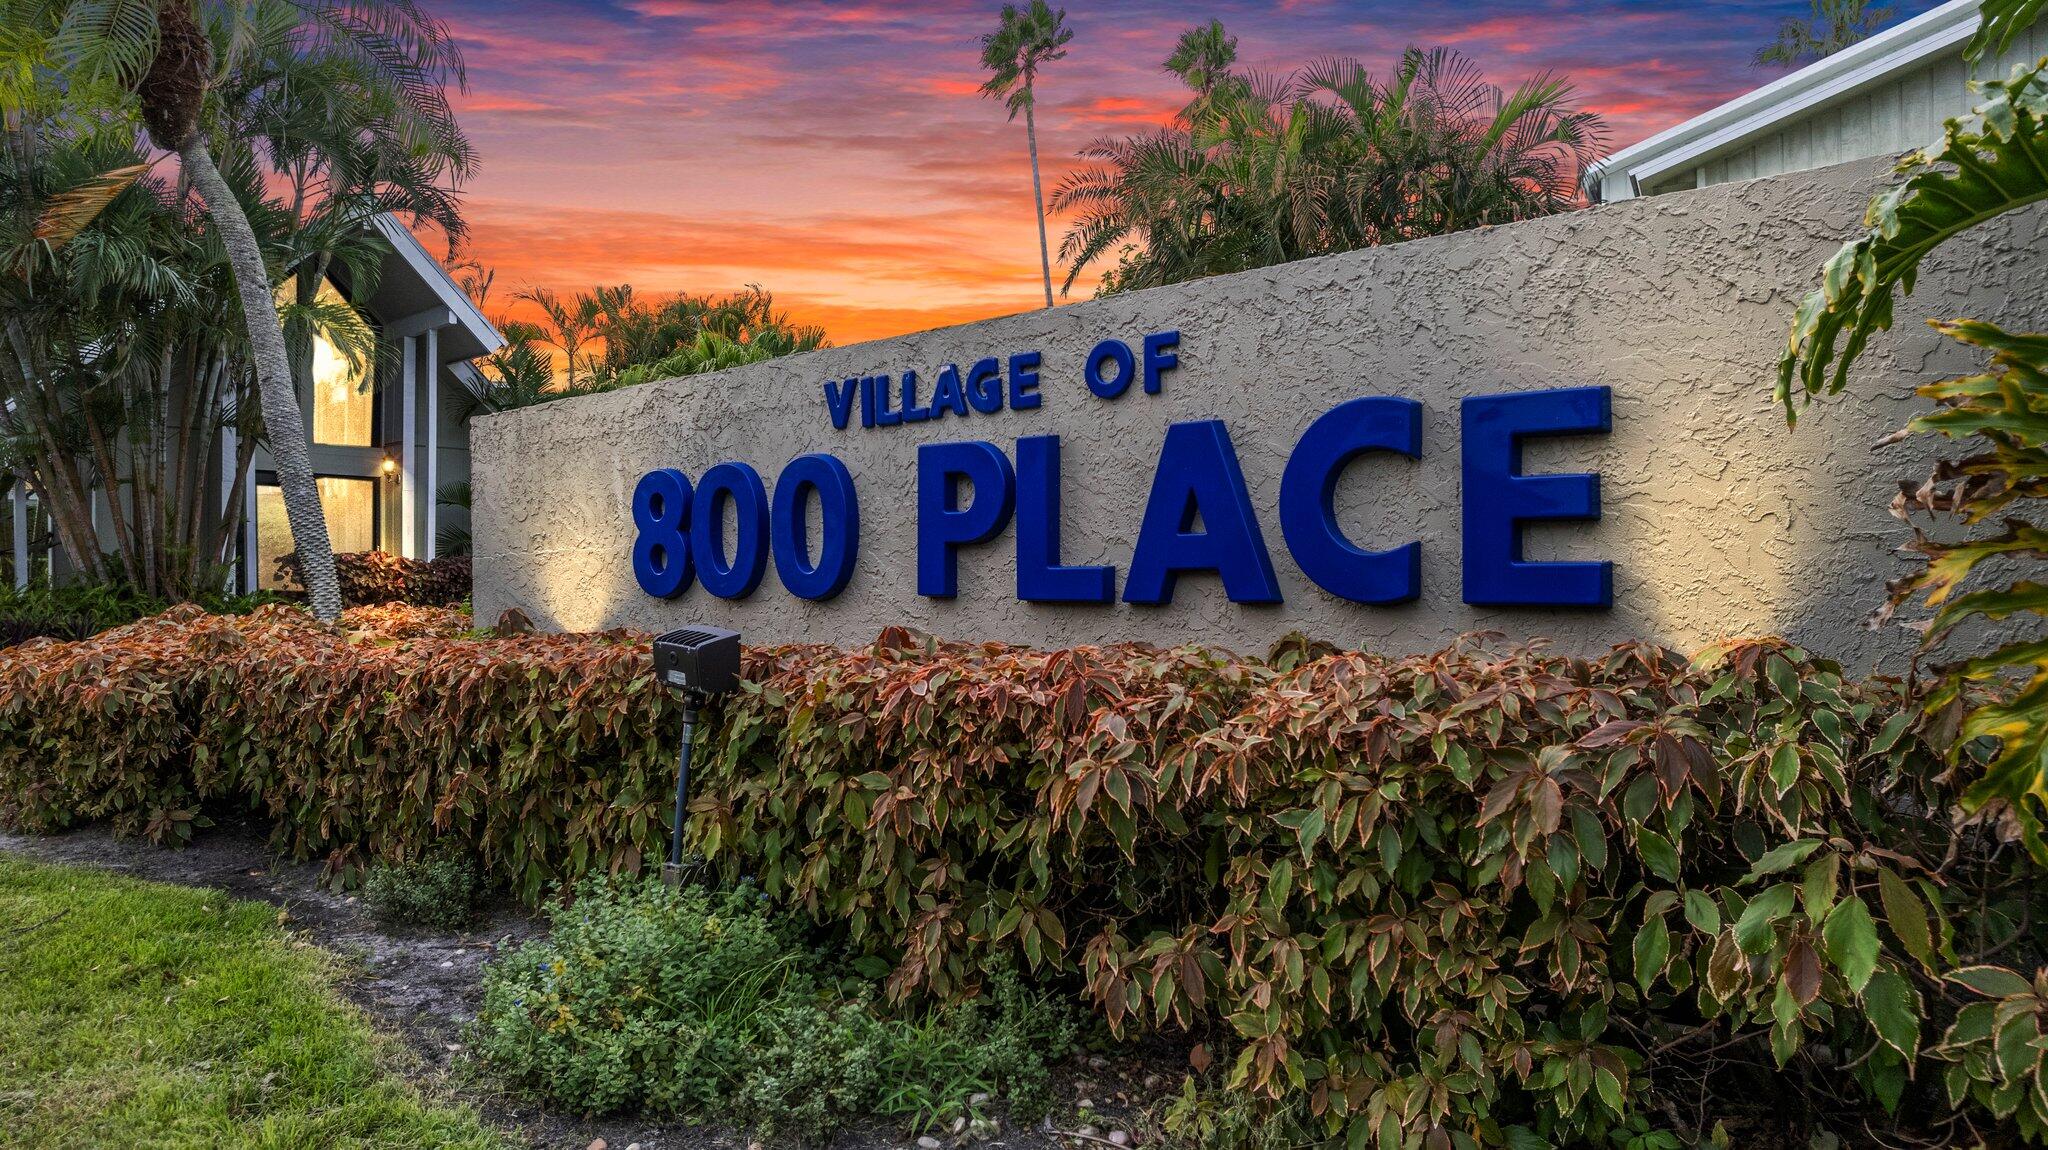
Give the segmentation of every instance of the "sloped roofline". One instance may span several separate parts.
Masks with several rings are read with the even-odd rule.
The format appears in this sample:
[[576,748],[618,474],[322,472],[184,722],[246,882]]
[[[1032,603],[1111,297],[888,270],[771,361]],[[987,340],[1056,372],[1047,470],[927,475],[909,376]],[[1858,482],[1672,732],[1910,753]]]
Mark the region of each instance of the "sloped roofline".
[[1978,27],[1982,0],[1950,1],[1614,154],[1590,167],[1582,185],[1590,199],[1598,200],[1605,181],[1617,173],[1626,174],[1635,193],[1664,174],[1698,164],[1746,139],[1762,135],[1774,126],[1851,95],[1944,52],[1968,39]]
[[488,354],[505,345],[505,340],[438,260],[432,257],[407,227],[391,213],[382,213],[372,218],[374,225],[392,245],[396,254],[413,274],[447,307],[458,323],[482,348],[481,354]]

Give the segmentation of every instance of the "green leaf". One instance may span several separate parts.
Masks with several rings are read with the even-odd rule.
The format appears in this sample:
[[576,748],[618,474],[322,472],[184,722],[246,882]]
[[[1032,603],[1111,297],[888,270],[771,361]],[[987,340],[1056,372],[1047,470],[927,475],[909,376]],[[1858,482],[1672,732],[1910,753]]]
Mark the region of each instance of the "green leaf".
[[1663,970],[1670,952],[1669,931],[1663,915],[1656,915],[1649,918],[1635,936],[1633,950],[1635,979],[1646,992]]
[[1769,775],[1778,795],[1783,796],[1797,783],[1801,768],[1800,752],[1796,743],[1788,742],[1780,745],[1771,757]]
[[1637,849],[1647,867],[1657,876],[1673,882],[1678,881],[1680,872],[1679,854],[1670,841],[1653,831],[1641,827],[1636,833]]
[[1615,1074],[1605,1067],[1598,1067],[1595,1071],[1594,1078],[1597,1091],[1602,1101],[1617,1115],[1626,1113],[1622,1086]]
[[1830,912],[1836,901],[1841,857],[1837,854],[1830,852],[1808,862],[1802,881],[1802,905],[1809,919],[1817,922]]
[[1797,674],[1790,662],[1783,654],[1773,652],[1767,659],[1765,664],[1767,676],[1778,694],[1783,698],[1795,700],[1800,697],[1800,686]]
[[1264,891],[1264,901],[1267,906],[1275,910],[1283,909],[1293,892],[1293,865],[1288,859],[1283,858],[1271,864],[1269,880]]
[[2032,993],[2032,985],[2026,978],[2011,970],[1997,966],[1981,965],[1958,969],[1947,974],[1946,978],[1990,998],[2002,998]]
[[1703,892],[1694,889],[1684,895],[1684,912],[1686,920],[1694,929],[1705,935],[1714,935],[1720,930],[1721,922],[1719,911],[1712,899]]
[[1746,907],[1734,927],[1737,943],[1745,954],[1760,954],[1770,949],[1775,939],[1774,923],[1791,912],[1796,900],[1798,889],[1793,883],[1782,883],[1762,893]]
[[1909,953],[1931,971],[1935,960],[1928,918],[1924,904],[1908,884],[1889,868],[1879,867],[1879,895],[1886,921]]
[[1592,871],[1605,870],[1608,854],[1606,836],[1596,813],[1585,806],[1574,805],[1570,810],[1574,838],[1588,869]]
[[1921,1023],[1918,996],[1904,977],[1890,970],[1878,971],[1871,977],[1863,995],[1865,1013],[1881,1039],[1909,1061],[1917,1055]]
[[1965,57],[1973,64],[1982,60],[1985,55],[1999,55],[2008,50],[2019,35],[2035,24],[2048,4],[2048,0],[1984,0],[1981,9],[1981,23],[1966,46]]
[[1824,840],[1810,839],[1786,843],[1772,849],[1760,858],[1744,878],[1745,883],[1752,882],[1761,877],[1791,869],[1824,844]]
[[1852,895],[1839,902],[1830,914],[1823,928],[1823,943],[1830,962],[1836,967],[1853,992],[1862,993],[1874,972],[1879,950],[1876,930],[1868,909],[1859,897]]
[[1901,710],[1890,717],[1873,741],[1871,749],[1874,753],[1883,754],[1891,750],[1914,721],[1915,713],[1910,710]]

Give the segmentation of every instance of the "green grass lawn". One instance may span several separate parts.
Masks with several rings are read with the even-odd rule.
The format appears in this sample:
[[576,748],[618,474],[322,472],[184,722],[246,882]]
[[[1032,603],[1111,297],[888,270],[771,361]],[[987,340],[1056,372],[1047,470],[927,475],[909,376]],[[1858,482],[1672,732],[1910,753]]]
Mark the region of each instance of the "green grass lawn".
[[497,1147],[505,1144],[472,1111],[430,1101],[401,1079],[403,1054],[334,993],[335,959],[279,930],[275,908],[208,892],[0,858],[0,1147]]

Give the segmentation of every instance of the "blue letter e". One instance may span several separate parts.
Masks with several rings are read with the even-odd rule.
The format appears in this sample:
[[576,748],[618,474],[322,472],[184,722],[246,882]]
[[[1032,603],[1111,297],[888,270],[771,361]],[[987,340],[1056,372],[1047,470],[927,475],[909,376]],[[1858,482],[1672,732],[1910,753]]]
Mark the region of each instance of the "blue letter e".
[[[917,582],[919,595],[936,598],[953,598],[957,593],[957,547],[989,541],[1009,522],[1014,499],[1014,474],[1008,458],[992,444],[980,441],[923,444],[918,451],[918,539]],[[973,486],[972,502],[963,508],[957,506],[956,481],[963,479]]]
[[1538,521],[1596,520],[1600,517],[1599,474],[1521,475],[1521,442],[1526,437],[1608,432],[1611,428],[1610,389],[1603,386],[1472,397],[1462,400],[1463,500],[1463,600],[1470,605],[1606,607],[1612,604],[1612,564],[1608,562],[1531,562],[1522,557],[1521,524]]

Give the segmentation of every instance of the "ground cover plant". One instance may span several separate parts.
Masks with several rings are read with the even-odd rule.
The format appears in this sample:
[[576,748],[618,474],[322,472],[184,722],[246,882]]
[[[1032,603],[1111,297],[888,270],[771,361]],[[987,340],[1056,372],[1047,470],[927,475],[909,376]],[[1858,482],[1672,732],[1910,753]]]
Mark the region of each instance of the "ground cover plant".
[[978,1115],[974,1106],[1001,1094],[1014,1114],[1043,1112],[1048,1070],[1072,1045],[1074,1028],[1065,1008],[1025,989],[1011,970],[995,972],[985,1002],[968,1002],[905,1018],[878,1012],[865,997],[871,983],[811,944],[801,922],[773,913],[759,890],[745,885],[715,893],[697,886],[672,891],[653,879],[589,880],[551,913],[551,932],[485,969],[485,1000],[472,1036],[479,1059],[518,1087],[578,1112],[605,1113],[630,1106],[657,1114],[708,1115],[754,1129],[765,1138],[818,1139],[852,1116],[902,1117],[918,1131]]
[[279,931],[274,908],[209,892],[0,858],[0,1096],[0,1146],[296,1147],[319,1146],[489,1148],[504,1143],[470,1111],[428,1101],[395,1073],[397,1051],[333,994],[334,960]]
[[[887,969],[886,1006],[912,1013],[975,995],[1001,967],[1080,995],[1116,1033],[1178,1035],[1234,1095],[1300,1109],[1341,1144],[1388,1146],[1797,1145],[1824,1134],[1848,1144],[1965,1145],[2043,1139],[2043,886],[2011,820],[1957,817],[1994,750],[1957,732],[1979,700],[1966,692],[1930,713],[1897,682],[1847,680],[1836,665],[1774,640],[1735,644],[1687,658],[1642,644],[1590,659],[1470,641],[1404,660],[1290,642],[1264,659],[1130,645],[1057,651],[942,643],[894,630],[870,647],[750,649],[745,690],[707,718],[690,837],[727,883],[750,876],[774,906],[801,912],[842,951]],[[279,845],[348,877],[370,860],[412,857],[434,841],[458,846],[525,899],[588,872],[635,873],[663,839],[678,707],[652,680],[645,635],[492,636],[454,613],[392,607],[355,611],[337,628],[280,607],[228,619],[185,608],[76,644],[31,643],[0,657],[0,793],[31,828],[102,816],[172,842],[206,809],[249,806],[275,818]]]
[[[0,648],[38,637],[71,640],[84,638],[110,627],[122,625],[167,609],[169,602],[118,583],[80,583],[55,586],[36,582],[26,587],[0,586]],[[199,596],[196,602],[216,613],[242,614],[264,604],[282,601],[279,596],[264,592],[247,595],[224,595],[216,592]]]
[[363,899],[379,919],[397,925],[458,932],[473,922],[488,893],[482,877],[471,860],[452,850],[431,851],[422,857],[379,864],[368,870],[363,885]]

